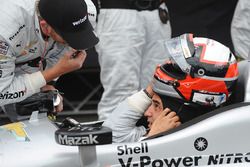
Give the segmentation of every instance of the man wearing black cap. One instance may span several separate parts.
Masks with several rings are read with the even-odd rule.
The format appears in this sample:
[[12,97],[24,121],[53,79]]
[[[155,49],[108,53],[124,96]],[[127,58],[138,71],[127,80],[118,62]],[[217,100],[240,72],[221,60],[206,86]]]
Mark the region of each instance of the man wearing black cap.
[[[98,116],[99,120],[106,120],[116,107],[118,103],[138,90],[144,87],[149,83],[153,73],[155,65],[163,61],[166,57],[164,59],[164,46],[161,41],[171,38],[171,32],[170,23],[168,20],[167,8],[164,2],[166,0],[100,0],[100,12],[98,19],[97,27],[96,31],[100,39],[100,43],[96,47],[99,57],[99,62],[101,70],[101,82],[104,89],[101,99],[98,105]],[[147,69],[142,67],[147,66]]]
[[[96,16],[96,11],[91,1],[89,0],[42,0],[38,1],[34,0],[16,0],[14,1],[4,0],[1,2],[0,27],[0,106],[13,103],[19,102],[36,93],[40,92],[41,89],[54,89],[53,86],[47,86],[47,83],[59,77],[64,74],[80,68],[85,60],[86,56],[85,50],[94,46],[98,43],[98,39],[94,33],[89,18]],[[60,104],[56,111],[62,111],[62,104]],[[74,56],[71,56],[75,53],[78,53]]]

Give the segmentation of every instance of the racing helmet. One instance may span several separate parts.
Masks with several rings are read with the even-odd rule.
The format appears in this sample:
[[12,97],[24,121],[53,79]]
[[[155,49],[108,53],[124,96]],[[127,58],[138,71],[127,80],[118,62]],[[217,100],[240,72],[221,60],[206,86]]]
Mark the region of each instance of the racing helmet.
[[158,65],[154,74],[153,86],[153,90],[162,97],[163,96],[168,97],[168,99],[176,99],[176,100],[186,104],[197,104],[200,106],[204,106],[217,107],[226,102],[227,102],[232,93],[233,88],[238,78],[238,73],[237,62],[234,55],[230,52],[229,48],[218,42],[212,39],[197,37],[193,38],[193,34],[184,34],[178,37],[173,38],[165,42],[166,50],[169,58],[163,65]]

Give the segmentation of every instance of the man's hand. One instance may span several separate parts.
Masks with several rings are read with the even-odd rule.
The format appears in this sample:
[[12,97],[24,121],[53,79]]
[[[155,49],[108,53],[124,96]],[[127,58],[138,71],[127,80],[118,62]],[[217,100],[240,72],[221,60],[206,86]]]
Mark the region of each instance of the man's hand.
[[162,112],[153,123],[148,134],[147,133],[147,137],[157,134],[162,132],[167,131],[173,128],[177,127],[181,124],[179,118],[176,114],[176,113],[167,108],[166,109],[162,111]]
[[85,51],[74,51],[79,54],[77,54],[73,57],[71,56],[75,53],[74,52],[70,52],[66,53],[63,57],[59,59],[58,63],[56,65],[57,70],[61,72],[63,74],[74,71],[75,70],[80,69],[82,66],[85,60],[86,56],[87,55]]
[[[63,109],[63,98],[58,92],[57,96],[59,97],[56,97],[61,99],[59,99],[60,101],[58,102],[60,103],[55,106],[55,112],[61,112]],[[41,88],[42,91],[57,90],[54,86],[50,85],[47,85]]]
[[62,112],[63,110],[63,98],[60,94],[59,92],[57,96],[59,96],[56,98],[60,98],[60,100],[59,104],[55,106],[55,112]]
[[62,75],[76,70],[81,68],[85,60],[86,56],[87,55],[85,51],[82,51],[78,53],[75,57],[72,57],[73,53],[77,51],[70,51],[66,53],[65,54],[65,55],[59,59],[59,60],[55,66],[42,72],[43,75],[46,81],[47,82],[48,82],[56,78],[61,76]]

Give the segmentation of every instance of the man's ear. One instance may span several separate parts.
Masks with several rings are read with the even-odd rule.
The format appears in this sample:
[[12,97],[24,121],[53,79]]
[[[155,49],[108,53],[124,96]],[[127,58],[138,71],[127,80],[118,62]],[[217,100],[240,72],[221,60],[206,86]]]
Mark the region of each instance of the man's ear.
[[45,20],[40,20],[40,25],[42,33],[46,36],[50,36],[50,34],[52,29],[51,28]]

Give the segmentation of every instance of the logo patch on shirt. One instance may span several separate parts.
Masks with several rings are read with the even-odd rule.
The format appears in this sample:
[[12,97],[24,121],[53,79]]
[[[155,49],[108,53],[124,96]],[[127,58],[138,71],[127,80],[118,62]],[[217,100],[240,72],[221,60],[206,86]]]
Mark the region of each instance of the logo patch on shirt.
[[9,47],[9,45],[4,41],[0,41],[0,54],[6,55],[8,51]]
[[21,25],[15,33],[10,37],[9,38],[10,42],[11,41],[20,33],[23,28],[25,28],[25,25]]
[[26,92],[26,90],[24,91],[15,92],[11,93],[13,92],[7,92],[9,91],[2,93],[0,93],[0,99],[2,100],[7,99],[5,100],[10,99],[15,99],[20,98],[24,96]]

